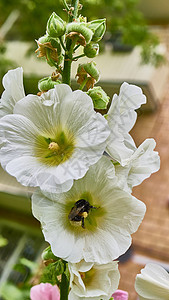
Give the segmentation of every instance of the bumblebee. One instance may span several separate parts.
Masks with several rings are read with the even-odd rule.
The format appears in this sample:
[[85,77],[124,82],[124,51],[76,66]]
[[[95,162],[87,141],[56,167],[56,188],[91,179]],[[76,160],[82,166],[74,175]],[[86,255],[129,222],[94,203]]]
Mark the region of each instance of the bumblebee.
[[72,208],[68,216],[68,218],[70,221],[77,222],[81,222],[81,225],[84,230],[85,228],[84,223],[85,217],[86,219],[89,213],[90,209],[96,209],[98,208],[91,205],[90,205],[88,201],[84,199],[79,199],[81,200],[76,201],[75,205]]

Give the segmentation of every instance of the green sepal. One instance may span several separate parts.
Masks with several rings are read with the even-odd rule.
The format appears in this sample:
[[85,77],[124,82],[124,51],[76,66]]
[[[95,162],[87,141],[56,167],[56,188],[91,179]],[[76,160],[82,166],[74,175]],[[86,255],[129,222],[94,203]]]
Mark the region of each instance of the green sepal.
[[47,23],[47,27],[46,29],[48,34],[52,37],[57,38],[63,36],[66,30],[66,25],[64,21],[54,12],[53,12],[51,16],[49,18]]
[[39,80],[38,85],[38,89],[41,91],[47,91],[55,87],[55,85],[59,84],[62,82],[59,80],[53,81],[51,77],[44,77],[46,78],[41,78],[43,79]]
[[51,249],[51,246],[48,246],[43,252],[41,256],[42,258],[42,260],[50,260],[51,259],[55,261],[59,260],[59,258],[54,255]]
[[93,58],[98,55],[99,51],[99,44],[94,42],[91,42],[84,47],[84,54],[89,58]]
[[72,32],[76,32],[80,34],[82,34],[82,35],[85,39],[87,45],[92,39],[93,35],[93,31],[89,28],[87,27],[86,23],[74,22],[67,24],[67,28],[66,30],[67,34],[71,33]]
[[106,19],[97,19],[99,20],[94,20],[87,24],[90,24],[88,25],[90,29],[92,29],[94,32],[94,34],[92,38],[92,41],[97,42],[101,40],[106,30]]
[[57,52],[59,56],[61,53],[61,47],[60,42],[58,38],[52,38],[52,37],[48,35],[45,35],[41,37],[38,39],[38,42],[42,43],[40,44],[51,43],[52,47],[57,49]]
[[99,109],[106,109],[109,102],[110,97],[108,96],[100,86],[96,86],[98,87],[93,87],[93,88],[88,90],[87,94],[92,98],[94,106],[94,108]]
[[93,62],[83,64],[80,66],[83,66],[84,70],[93,78],[97,81],[96,82],[99,80],[100,74],[97,68],[96,67],[96,63],[92,61]]

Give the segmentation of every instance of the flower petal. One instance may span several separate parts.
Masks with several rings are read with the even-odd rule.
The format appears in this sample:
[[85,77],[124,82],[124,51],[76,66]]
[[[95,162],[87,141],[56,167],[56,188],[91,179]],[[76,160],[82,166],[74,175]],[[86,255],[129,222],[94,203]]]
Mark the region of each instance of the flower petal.
[[147,178],[153,173],[158,171],[160,167],[160,158],[158,154],[158,152],[154,151],[156,144],[154,140],[155,139],[146,139],[131,156],[128,160],[127,159],[124,167],[123,167],[119,165],[116,166],[116,176],[117,176],[119,180],[119,186],[130,192],[131,192],[133,187],[138,185],[144,180]]
[[140,295],[140,299],[161,300],[168,300],[169,298],[169,275],[166,270],[162,268],[162,267],[155,264],[150,263],[145,266],[145,268],[141,270],[141,274],[137,275],[135,285],[136,292]]
[[18,101],[24,97],[25,95],[23,84],[23,69],[21,68],[16,68],[18,69],[11,70],[7,72],[3,78],[3,85],[5,89],[5,90],[2,95],[0,102],[0,118],[6,115],[6,114],[10,114],[13,113],[13,109],[17,101]]
[[112,156],[112,158],[118,161],[123,165],[124,165],[123,159],[124,160],[131,155],[136,147],[133,140],[129,134],[128,134],[134,125],[137,117],[135,110],[139,108],[142,104],[146,103],[146,98],[143,94],[141,89],[138,87],[133,85],[129,85],[129,84],[125,82],[121,85],[119,96],[114,95],[110,108],[108,112],[107,118],[111,132],[107,142],[107,150],[108,154]]

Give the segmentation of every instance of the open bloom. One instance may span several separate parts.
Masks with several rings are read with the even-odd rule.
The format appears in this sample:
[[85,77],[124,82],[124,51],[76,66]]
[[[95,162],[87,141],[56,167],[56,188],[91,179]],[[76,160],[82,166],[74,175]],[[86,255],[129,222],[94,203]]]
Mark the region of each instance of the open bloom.
[[126,163],[126,159],[131,156],[136,149],[135,144],[129,132],[132,128],[136,122],[137,114],[135,110],[139,108],[142,104],[146,103],[146,98],[143,94],[141,88],[134,85],[130,85],[125,82],[121,86],[119,96],[115,94],[112,100],[112,102],[106,118],[107,118],[108,123],[111,130],[111,133],[107,141],[107,146],[106,150],[109,155],[115,160],[119,162],[123,167]]
[[13,112],[14,107],[17,102],[24,97],[25,97],[25,94],[23,84],[23,69],[19,67],[13,70],[8,71],[3,78],[3,80],[2,82],[5,89],[0,100],[0,118],[8,114],[12,114]]
[[38,285],[36,285],[31,288],[30,295],[31,300],[60,300],[60,293],[58,288],[55,284],[53,287],[50,283],[41,283]]
[[4,116],[0,121],[0,137],[3,142],[3,146],[0,152],[0,157],[2,166],[7,172],[16,177],[21,184],[27,186],[40,186],[41,189],[53,192],[61,192],[69,190],[73,183],[73,179],[77,179],[83,177],[90,166],[99,160],[105,148],[105,142],[110,132],[107,125],[107,122],[104,117],[94,111],[91,98],[85,93],[81,91],[72,91],[68,85],[60,84],[46,93],[39,97],[30,94],[15,104],[14,114]]
[[99,299],[108,300],[111,296],[112,292],[116,290],[118,287],[120,276],[118,269],[118,262],[113,262],[106,264],[100,265],[92,263],[87,263],[83,260],[76,264],[69,263],[68,265],[70,273],[70,286],[71,290],[69,294],[69,300],[84,300],[82,299],[91,300],[101,300]]
[[158,171],[160,167],[160,158],[158,154],[158,152],[154,151],[156,144],[154,140],[155,139],[146,139],[135,151],[127,161],[126,165],[124,167],[120,165],[115,165],[116,173],[117,178],[118,176],[118,182],[120,187],[130,192],[131,192],[133,187],[138,185],[144,180],[150,176],[153,173]]
[[128,300],[128,293],[125,291],[121,290],[117,290],[117,291],[113,293],[112,298],[113,296],[113,300]]
[[141,300],[169,300],[169,275],[167,271],[165,269],[158,265],[153,263],[150,263],[145,266],[145,268],[141,270],[141,274],[138,274],[136,278],[135,287],[137,294],[138,292],[139,298]]
[[87,262],[95,262],[101,264],[105,264],[117,258],[127,250],[131,244],[131,234],[135,232],[140,224],[145,213],[145,205],[130,194],[117,187],[117,180],[112,162],[107,157],[102,157],[95,165],[91,166],[86,175],[81,179],[75,181],[73,186],[67,193],[55,194],[42,192],[38,190],[33,194],[32,201],[32,207],[34,216],[41,222],[44,235],[46,240],[50,243],[52,251],[57,257],[61,257],[67,261],[74,263],[78,262],[83,259]]

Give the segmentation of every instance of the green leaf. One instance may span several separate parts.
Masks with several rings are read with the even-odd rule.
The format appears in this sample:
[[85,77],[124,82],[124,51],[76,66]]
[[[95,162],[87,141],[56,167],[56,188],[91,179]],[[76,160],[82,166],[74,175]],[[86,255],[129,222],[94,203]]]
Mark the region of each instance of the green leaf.
[[4,283],[6,284],[3,284],[0,290],[0,293],[4,300],[28,300],[29,298],[30,291],[28,290],[22,290],[13,285],[14,284],[8,283]]
[[1,235],[0,236],[0,247],[3,247],[7,245],[8,244],[8,240]]

